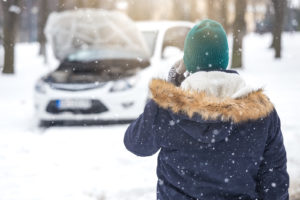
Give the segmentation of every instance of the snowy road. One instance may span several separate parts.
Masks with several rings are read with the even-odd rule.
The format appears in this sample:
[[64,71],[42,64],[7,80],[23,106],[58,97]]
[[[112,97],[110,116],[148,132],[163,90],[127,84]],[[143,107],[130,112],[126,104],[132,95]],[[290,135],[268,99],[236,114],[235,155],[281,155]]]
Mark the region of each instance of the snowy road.
[[[18,46],[17,53],[17,74],[13,76],[0,75],[0,172],[0,200],[46,200],[50,199],[63,200],[151,200],[155,199],[155,191],[156,179],[155,174],[156,156],[148,158],[139,158],[126,151],[123,145],[123,136],[126,126],[84,127],[56,127],[44,130],[37,129],[33,111],[33,84],[39,76],[49,70],[48,66],[43,66],[41,58],[36,57],[37,49],[36,45],[23,44]],[[263,86],[266,92],[274,103],[281,118],[282,126],[288,157],[288,169],[291,176],[291,194],[300,194],[300,125],[299,120],[300,106],[298,106],[300,97],[300,55],[299,50],[300,34],[289,34],[284,36],[284,51],[282,60],[273,60],[273,52],[267,48],[271,40],[270,36],[247,35],[244,46],[245,70],[239,70],[240,74],[253,84]],[[55,66],[57,61],[50,59],[50,66]]]
[[145,158],[140,160],[126,151],[123,145],[123,133],[126,126],[111,127],[79,128],[52,128],[42,132],[38,131],[6,134],[0,136],[0,199],[91,199],[155,199],[155,158]]

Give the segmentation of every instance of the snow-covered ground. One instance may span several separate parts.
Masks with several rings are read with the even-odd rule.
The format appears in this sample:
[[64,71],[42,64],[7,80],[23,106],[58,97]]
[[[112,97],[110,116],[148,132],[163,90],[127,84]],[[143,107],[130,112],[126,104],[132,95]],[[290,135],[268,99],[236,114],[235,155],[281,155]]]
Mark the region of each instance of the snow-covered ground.
[[[35,80],[58,64],[50,54],[48,65],[43,64],[43,59],[37,56],[38,49],[36,44],[20,44],[17,48],[17,65],[16,74],[12,76],[0,75],[0,200],[46,200],[50,199],[63,200],[150,200],[155,199],[156,176],[155,172],[156,162],[156,156],[145,158],[139,158],[127,152],[123,144],[123,136],[126,126],[62,127],[55,127],[44,130],[36,127],[33,105],[33,91]],[[273,51],[268,49],[271,39],[270,35],[258,36],[260,35],[251,34],[246,37],[244,55],[245,69],[239,71],[244,78],[253,84],[263,86],[276,107],[281,118],[283,131],[288,157],[288,168],[291,178],[291,194],[300,193],[300,126],[298,114],[300,110],[298,104],[300,97],[300,34],[285,34],[283,41],[283,60],[273,60]]]

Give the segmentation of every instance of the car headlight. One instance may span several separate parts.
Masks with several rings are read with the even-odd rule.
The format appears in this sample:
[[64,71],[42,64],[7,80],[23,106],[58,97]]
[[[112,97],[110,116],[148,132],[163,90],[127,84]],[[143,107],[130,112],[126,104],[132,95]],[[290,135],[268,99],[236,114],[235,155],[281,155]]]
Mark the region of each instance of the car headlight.
[[46,92],[46,84],[41,80],[40,80],[36,83],[35,87],[35,91],[38,93],[45,94]]
[[131,78],[127,79],[118,80],[114,82],[112,87],[110,88],[110,92],[118,92],[125,91],[132,88],[136,84],[137,80],[136,76]]

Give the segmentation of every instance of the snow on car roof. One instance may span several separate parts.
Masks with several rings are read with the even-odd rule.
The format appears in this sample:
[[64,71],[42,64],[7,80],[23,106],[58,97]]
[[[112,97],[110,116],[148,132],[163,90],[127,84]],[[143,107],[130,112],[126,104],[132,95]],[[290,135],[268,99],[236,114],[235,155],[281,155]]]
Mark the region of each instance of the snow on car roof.
[[50,15],[46,24],[45,33],[49,42],[50,42],[57,59],[62,60],[66,58],[69,55],[79,50],[86,49],[104,49],[102,48],[121,50],[137,53],[137,56],[147,58],[150,56],[149,49],[145,42],[143,37],[136,25],[128,16],[116,11],[109,11],[98,9],[80,9],[76,10],[73,10],[61,12],[55,12]]

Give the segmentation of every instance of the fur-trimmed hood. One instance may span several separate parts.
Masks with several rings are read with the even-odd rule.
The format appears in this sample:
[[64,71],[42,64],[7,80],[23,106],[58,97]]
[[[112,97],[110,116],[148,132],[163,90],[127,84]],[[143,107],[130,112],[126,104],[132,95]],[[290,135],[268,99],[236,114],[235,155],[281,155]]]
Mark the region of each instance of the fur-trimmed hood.
[[[236,74],[233,80],[227,74],[218,74],[224,78],[224,84],[208,84],[207,88],[202,86],[213,81],[205,78],[206,74],[189,76],[186,83],[192,80],[191,77],[195,78],[191,89],[184,89],[173,85],[163,80],[156,79],[151,82],[150,87],[153,97],[146,105],[143,112],[128,128],[125,133],[124,142],[127,149],[138,156],[150,156],[159,151],[157,170],[158,181],[166,184],[157,184],[157,199],[168,200],[215,199],[219,200],[236,199],[256,199],[273,200],[277,199],[288,200],[289,175],[286,170],[286,153],[281,132],[279,116],[262,90],[249,89],[248,92],[238,92],[249,88]],[[214,78],[215,72],[209,72],[209,77]],[[226,80],[232,81],[233,85],[228,88],[230,84]],[[270,186],[276,182],[276,188]],[[194,76],[203,78],[198,80]]]
[[203,120],[220,120],[226,122],[231,121],[235,123],[239,123],[266,117],[273,109],[273,104],[269,101],[268,97],[264,94],[262,89],[254,89],[248,86],[242,78],[238,74],[212,71],[213,72],[198,72],[190,76],[182,83],[180,88],[175,86],[172,84],[160,79],[154,79],[150,84],[150,90],[152,95],[152,99],[161,107],[166,109],[170,109],[175,113],[183,113],[191,118],[196,114],[200,115]]

